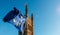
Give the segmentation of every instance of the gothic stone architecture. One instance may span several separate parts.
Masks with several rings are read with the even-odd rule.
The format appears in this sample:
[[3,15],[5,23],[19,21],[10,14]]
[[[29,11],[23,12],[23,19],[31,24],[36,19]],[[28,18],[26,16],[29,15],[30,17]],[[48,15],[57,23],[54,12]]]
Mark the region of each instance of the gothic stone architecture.
[[[31,19],[28,15],[28,9],[26,4],[26,10],[24,11],[26,11],[25,15],[27,19],[26,23],[25,21],[24,30],[24,34],[22,35],[33,35],[33,12],[31,15]],[[19,35],[21,35],[20,32]]]

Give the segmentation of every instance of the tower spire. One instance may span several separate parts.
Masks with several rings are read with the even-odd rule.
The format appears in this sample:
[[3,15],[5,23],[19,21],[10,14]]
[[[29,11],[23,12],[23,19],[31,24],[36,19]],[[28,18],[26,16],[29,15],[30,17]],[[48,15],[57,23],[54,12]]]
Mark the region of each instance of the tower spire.
[[31,19],[33,22],[33,12],[31,15]]
[[34,17],[33,16],[33,12],[31,15],[32,27],[32,35],[33,35],[33,21]]
[[25,11],[26,11],[25,15],[27,18],[28,14],[28,8],[26,3],[26,7]]

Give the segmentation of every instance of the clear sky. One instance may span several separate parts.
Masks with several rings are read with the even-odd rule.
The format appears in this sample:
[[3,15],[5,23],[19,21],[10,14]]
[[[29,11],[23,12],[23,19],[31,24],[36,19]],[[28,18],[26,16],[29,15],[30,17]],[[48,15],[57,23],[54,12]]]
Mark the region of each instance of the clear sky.
[[27,3],[28,5],[28,15],[31,16],[31,13],[34,13],[34,35],[60,35],[60,0],[0,0],[0,35],[18,35],[18,30],[12,25],[8,23],[4,23],[2,20],[5,15],[10,11],[14,8],[12,7],[16,7],[19,11],[20,10],[23,15],[25,12],[25,5],[23,4]]

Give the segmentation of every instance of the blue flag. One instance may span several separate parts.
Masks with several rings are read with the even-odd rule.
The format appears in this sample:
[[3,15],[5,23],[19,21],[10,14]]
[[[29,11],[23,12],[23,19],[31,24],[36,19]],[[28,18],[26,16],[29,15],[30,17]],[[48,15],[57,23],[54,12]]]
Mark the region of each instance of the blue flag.
[[10,23],[16,27],[20,32],[24,32],[23,31],[24,24],[26,20],[26,17],[21,14],[16,15],[18,16],[14,16],[16,17],[12,19],[8,22]]

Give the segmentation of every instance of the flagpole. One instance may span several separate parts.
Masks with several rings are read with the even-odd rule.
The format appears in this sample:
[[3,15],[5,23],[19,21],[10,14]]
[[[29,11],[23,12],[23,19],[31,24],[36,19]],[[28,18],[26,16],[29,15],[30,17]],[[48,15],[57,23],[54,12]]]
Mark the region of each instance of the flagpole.
[[22,32],[18,31],[18,35],[22,35]]
[[20,32],[18,30],[18,35],[20,35]]

